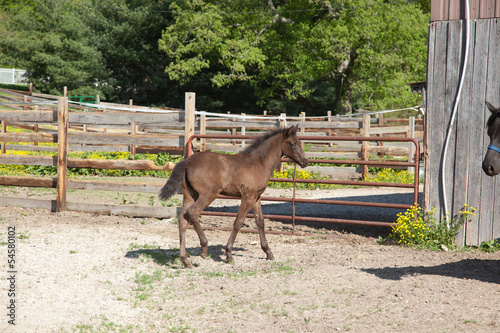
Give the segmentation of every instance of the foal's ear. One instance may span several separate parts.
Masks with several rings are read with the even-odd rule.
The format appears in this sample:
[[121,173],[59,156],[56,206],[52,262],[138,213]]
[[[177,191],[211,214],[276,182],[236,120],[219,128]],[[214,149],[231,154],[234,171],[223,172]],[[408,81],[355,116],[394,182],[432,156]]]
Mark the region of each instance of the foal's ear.
[[500,108],[496,108],[491,104],[487,101],[485,101],[486,104],[488,109],[493,113],[498,112],[500,109]]
[[298,128],[299,125],[298,124],[294,126],[292,126],[285,131],[285,135],[288,136],[292,135],[296,135]]

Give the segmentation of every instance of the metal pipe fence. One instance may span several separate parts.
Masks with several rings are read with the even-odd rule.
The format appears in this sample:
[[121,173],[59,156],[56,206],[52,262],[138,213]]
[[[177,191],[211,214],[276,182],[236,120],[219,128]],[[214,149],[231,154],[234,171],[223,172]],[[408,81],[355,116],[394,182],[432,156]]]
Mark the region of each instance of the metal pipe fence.
[[[419,197],[419,167],[420,147],[418,141],[413,138],[387,137],[334,136],[323,137],[309,136],[298,136],[301,141],[322,141],[327,142],[334,141],[379,142],[406,142],[415,144],[415,156],[414,160],[409,162],[403,161],[348,160],[337,160],[309,159],[309,164],[314,163],[331,164],[336,165],[341,164],[362,165],[385,168],[407,167],[411,167],[415,169],[414,184],[388,183],[384,183],[364,181],[353,181],[326,179],[297,179],[294,171],[294,178],[271,178],[269,182],[287,182],[293,184],[293,198],[271,197],[262,197],[260,200],[270,202],[287,202],[292,203],[292,211],[290,215],[278,215],[264,214],[264,218],[271,219],[292,221],[292,234],[295,233],[295,221],[347,224],[386,227],[391,227],[395,223],[380,221],[371,221],[348,219],[342,219],[330,217],[300,216],[296,215],[295,208],[297,203],[313,204],[344,205],[366,207],[407,209],[418,203]],[[296,183],[323,184],[330,184],[356,186],[389,187],[396,188],[413,188],[413,202],[408,204],[396,203],[387,203],[317,199],[310,199],[296,198]],[[197,135],[190,136],[187,145],[187,156],[193,155],[193,140],[198,139],[218,139],[239,140],[254,139],[256,136],[248,135]],[[224,216],[236,216],[236,213],[224,212],[204,211],[201,215]],[[240,198],[220,195],[217,198],[224,199],[238,199]],[[294,162],[289,159],[282,159],[281,162]],[[248,214],[247,217],[254,217],[254,214]]]

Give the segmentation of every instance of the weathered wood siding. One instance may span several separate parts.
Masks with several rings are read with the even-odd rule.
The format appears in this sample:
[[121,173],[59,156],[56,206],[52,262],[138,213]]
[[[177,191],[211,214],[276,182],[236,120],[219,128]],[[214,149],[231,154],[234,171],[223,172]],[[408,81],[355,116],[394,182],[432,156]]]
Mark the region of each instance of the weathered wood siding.
[[[489,112],[485,106],[485,99],[495,105],[500,105],[500,19],[481,19],[471,21],[468,65],[464,80],[464,84],[447,156],[446,175],[446,185],[449,211],[451,215],[457,214],[465,204],[477,208],[476,215],[458,236],[458,243],[470,245],[477,245],[484,241],[500,237],[500,177],[492,178],[485,175],[482,170],[481,164],[489,142],[485,126]],[[433,206],[441,215],[444,210],[442,199],[441,176],[441,166],[443,147],[458,87],[464,55],[466,25],[463,20],[433,22],[429,25],[429,40],[427,84],[426,152],[424,208],[429,209]]]
[[[466,7],[465,0],[431,0],[431,21],[453,20],[466,19]],[[469,3],[469,16],[471,19],[500,18],[500,0],[467,0]]]

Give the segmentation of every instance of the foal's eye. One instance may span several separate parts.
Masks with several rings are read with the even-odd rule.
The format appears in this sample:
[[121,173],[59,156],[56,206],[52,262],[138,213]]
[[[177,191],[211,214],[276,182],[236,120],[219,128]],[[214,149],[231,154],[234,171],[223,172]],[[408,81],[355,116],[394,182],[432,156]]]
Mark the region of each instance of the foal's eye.
[[290,146],[293,147],[295,146],[295,143],[294,142],[290,142]]

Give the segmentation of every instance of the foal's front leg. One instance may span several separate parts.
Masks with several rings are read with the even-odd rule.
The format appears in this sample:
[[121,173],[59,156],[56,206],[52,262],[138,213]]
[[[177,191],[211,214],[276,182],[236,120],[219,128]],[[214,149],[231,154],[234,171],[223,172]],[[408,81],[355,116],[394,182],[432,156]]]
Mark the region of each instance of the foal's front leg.
[[231,234],[226,246],[226,262],[230,263],[233,262],[232,252],[234,243],[237,235],[240,230],[243,223],[245,219],[247,214],[254,203],[256,199],[252,198],[248,198],[242,197],[241,204],[237,214]]

